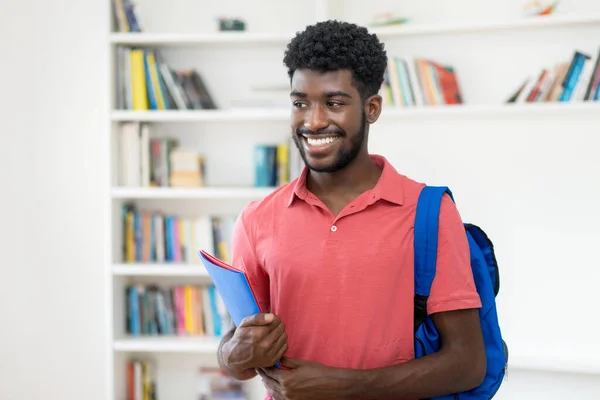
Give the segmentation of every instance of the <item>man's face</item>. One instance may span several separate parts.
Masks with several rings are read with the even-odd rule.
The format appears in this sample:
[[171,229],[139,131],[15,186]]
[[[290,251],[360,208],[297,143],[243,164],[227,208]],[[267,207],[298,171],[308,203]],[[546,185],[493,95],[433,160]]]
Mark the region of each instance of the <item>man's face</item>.
[[344,168],[356,158],[365,144],[366,119],[363,105],[358,91],[352,84],[352,76],[350,71],[342,70],[323,73],[307,70],[297,70],[293,76],[291,87],[292,113],[291,123],[292,135],[298,149],[307,167],[315,172],[334,172]]

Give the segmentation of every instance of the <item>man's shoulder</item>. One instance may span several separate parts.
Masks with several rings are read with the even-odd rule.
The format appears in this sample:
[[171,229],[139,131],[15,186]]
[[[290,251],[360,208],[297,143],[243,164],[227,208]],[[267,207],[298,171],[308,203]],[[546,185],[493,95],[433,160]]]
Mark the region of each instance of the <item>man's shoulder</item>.
[[290,182],[274,189],[271,193],[260,199],[254,200],[249,203],[242,209],[242,213],[245,223],[253,223],[261,220],[265,217],[272,216],[274,212],[277,212],[286,208],[294,192],[298,177]]
[[402,188],[405,206],[416,206],[422,189],[426,186],[426,183],[421,182],[414,179],[404,174],[398,173],[399,177],[401,178],[402,184]]
[[[406,205],[416,206],[418,202],[419,197],[421,193],[422,189],[428,185],[427,183],[416,180],[406,175],[399,174],[402,180],[402,185],[404,194],[405,204]],[[446,209],[449,203],[453,203],[450,197],[446,193],[442,200],[442,205]]]

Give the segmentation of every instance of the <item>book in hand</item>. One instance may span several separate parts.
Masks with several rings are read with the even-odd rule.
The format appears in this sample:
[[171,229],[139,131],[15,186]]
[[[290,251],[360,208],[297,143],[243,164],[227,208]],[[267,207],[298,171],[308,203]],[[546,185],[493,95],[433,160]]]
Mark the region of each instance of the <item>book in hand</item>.
[[[243,319],[255,314],[265,312],[260,308],[245,272],[241,271],[204,251],[200,249],[199,254],[204,265],[223,301],[227,310],[236,326],[239,326]],[[274,366],[281,369],[280,363],[278,363]]]

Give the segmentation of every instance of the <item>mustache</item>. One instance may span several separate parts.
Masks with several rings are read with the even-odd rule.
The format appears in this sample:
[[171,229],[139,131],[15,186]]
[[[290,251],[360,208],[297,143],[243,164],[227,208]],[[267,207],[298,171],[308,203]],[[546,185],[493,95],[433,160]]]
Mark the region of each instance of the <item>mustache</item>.
[[320,129],[316,131],[313,131],[307,128],[297,128],[296,131],[296,135],[300,135],[298,136],[305,135],[338,135],[343,137],[347,135],[344,133],[346,132],[341,129],[337,128],[333,129]]

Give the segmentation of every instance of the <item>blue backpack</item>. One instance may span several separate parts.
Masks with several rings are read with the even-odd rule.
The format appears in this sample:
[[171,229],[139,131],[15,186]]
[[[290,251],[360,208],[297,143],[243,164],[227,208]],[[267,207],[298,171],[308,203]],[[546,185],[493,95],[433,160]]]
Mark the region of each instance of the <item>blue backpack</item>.
[[[502,337],[498,321],[495,298],[499,291],[499,272],[492,243],[483,230],[474,225],[464,223],[470,249],[470,261],[476,287],[481,299],[482,307],[479,314],[487,359],[487,370],[484,380],[480,386],[466,392],[436,397],[429,400],[489,400],[496,394],[504,378],[508,357],[508,349]],[[425,186],[420,194],[417,207],[414,230],[415,272],[415,308],[414,312],[415,334],[415,357],[419,358],[437,352],[440,348],[440,338],[432,319],[427,313],[426,306],[433,279],[435,275],[438,238],[438,220],[442,197],[446,192],[454,202],[452,192],[446,187]]]

